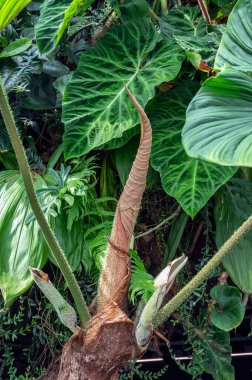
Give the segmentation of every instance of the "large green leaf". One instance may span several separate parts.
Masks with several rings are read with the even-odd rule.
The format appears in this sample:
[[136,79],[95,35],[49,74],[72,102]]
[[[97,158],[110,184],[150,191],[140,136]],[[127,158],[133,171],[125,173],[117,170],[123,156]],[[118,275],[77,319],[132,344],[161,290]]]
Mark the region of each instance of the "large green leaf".
[[141,22],[129,22],[123,25],[111,27],[104,37],[97,42],[95,46],[82,54],[78,67],[66,88],[63,101],[63,122],[65,123],[64,148],[66,158],[79,156],[115,138],[120,138],[124,132],[139,123],[139,116],[127,94],[124,85],[125,83],[143,107],[154,95],[156,86],[162,82],[172,80],[179,72],[183,55],[179,47],[170,42],[163,41],[150,20],[147,19]]
[[79,9],[86,10],[95,0],[45,0],[42,5],[40,12],[40,17],[35,27],[37,44],[39,50],[41,54],[47,54],[53,50],[59,42],[63,34],[71,19],[76,13]]
[[7,26],[8,23],[24,9],[31,1],[32,0],[0,0],[0,31]]
[[211,289],[210,295],[217,304],[214,304],[211,310],[210,317],[211,322],[217,327],[225,331],[229,331],[238,326],[242,321],[244,317],[245,308],[242,302],[241,292],[237,288],[226,285],[217,285]]
[[216,68],[223,69],[224,65],[228,64],[240,71],[252,72],[252,4],[252,0],[238,0],[228,19],[227,28],[222,38],[221,43],[216,56],[215,65]]
[[217,77],[213,77],[204,82],[201,88],[188,107],[186,121],[182,134],[184,147],[190,156],[203,159],[223,165],[252,166],[252,131],[251,127],[252,119],[252,79],[236,70],[228,69],[220,73]]
[[[44,264],[48,255],[48,248],[37,222],[34,220],[26,225],[26,220],[31,211],[21,176],[16,171],[4,171],[0,173],[0,268],[0,285],[3,295],[6,304],[10,304],[16,297],[26,291],[32,283],[32,278],[29,270],[29,266],[41,268]],[[34,186],[36,190],[45,186],[45,183],[39,175],[33,175]]]
[[191,81],[187,81],[179,84],[176,88],[158,96],[154,100],[150,105],[150,110],[149,114],[153,131],[153,142],[151,158],[151,164],[160,174],[163,187],[168,194],[176,198],[186,212],[192,217],[202,208],[219,187],[229,179],[234,174],[237,169],[228,167],[225,168],[196,159],[188,157],[183,147],[181,139],[181,133],[185,118],[186,109],[190,100],[197,89],[197,84]]
[[[209,327],[205,334],[204,348],[204,359],[203,357],[204,369],[205,371],[213,376],[214,380],[235,380],[234,368],[231,364],[231,354],[230,337],[229,333],[218,329],[214,327]],[[212,342],[216,343],[225,349],[230,354],[226,353],[222,353],[217,349],[213,347],[213,345],[209,344],[209,340]]]
[[[214,214],[215,212],[216,234],[216,243],[218,248],[222,246],[224,243],[233,233],[248,217],[252,215],[252,185],[247,181],[239,179],[233,179],[217,193]],[[234,283],[242,290],[249,293],[252,293],[252,256],[251,252],[252,242],[252,231],[249,231],[240,242],[238,242],[223,261],[223,265],[228,272]]]
[[1,51],[0,56],[0,58],[4,58],[14,56],[20,54],[26,50],[31,46],[32,42],[33,41],[29,38],[21,38],[11,43]]

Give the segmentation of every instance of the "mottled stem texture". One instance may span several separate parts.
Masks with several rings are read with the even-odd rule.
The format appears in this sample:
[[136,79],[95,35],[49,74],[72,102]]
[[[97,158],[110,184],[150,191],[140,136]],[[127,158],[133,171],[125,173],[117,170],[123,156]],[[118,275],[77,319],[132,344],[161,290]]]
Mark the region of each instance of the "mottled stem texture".
[[154,328],[160,325],[176,310],[184,303],[197,287],[202,283],[207,280],[215,268],[220,264],[223,259],[231,250],[244,236],[249,230],[252,226],[252,216],[250,216],[233,234],[224,244],[219,250],[209,261],[198,273],[193,279],[172,298],[158,313],[155,319],[154,324]]
[[55,258],[71,292],[78,312],[80,317],[81,323],[83,326],[89,319],[89,313],[80,288],[62,249],[59,244],[44,215],[39,204],[33,185],[29,166],[24,148],[22,142],[15,124],[14,116],[10,107],[8,99],[1,77],[0,78],[0,109],[17,159],[27,195],[32,209],[36,219],[41,229],[45,239],[52,253]]

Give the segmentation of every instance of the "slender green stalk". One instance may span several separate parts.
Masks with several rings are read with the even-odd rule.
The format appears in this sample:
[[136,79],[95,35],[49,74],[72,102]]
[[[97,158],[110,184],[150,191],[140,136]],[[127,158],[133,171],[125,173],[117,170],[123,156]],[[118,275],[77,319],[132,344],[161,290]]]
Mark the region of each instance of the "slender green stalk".
[[60,246],[43,213],[40,206],[35,193],[32,180],[29,166],[24,148],[17,129],[12,111],[10,107],[8,99],[1,77],[0,78],[0,109],[15,153],[23,180],[29,202],[47,243],[58,264],[59,267],[67,283],[72,295],[81,320],[81,324],[84,325],[90,317],[85,301],[80,288],[72,271],[63,251]]
[[156,24],[158,22],[159,18],[154,11],[150,8],[149,9],[149,16]]
[[162,12],[162,16],[166,16],[168,13],[168,11],[167,0],[161,0],[161,6]]
[[152,8],[155,13],[157,13],[159,9],[160,0],[154,0]]
[[184,303],[193,292],[202,282],[206,281],[216,267],[220,264],[223,259],[231,250],[244,236],[249,230],[252,226],[252,216],[250,216],[233,234],[224,244],[219,250],[209,261],[198,273],[195,277],[174,296],[159,312],[156,317],[154,321],[154,328],[155,328],[164,322],[173,312],[179,308],[182,303]]

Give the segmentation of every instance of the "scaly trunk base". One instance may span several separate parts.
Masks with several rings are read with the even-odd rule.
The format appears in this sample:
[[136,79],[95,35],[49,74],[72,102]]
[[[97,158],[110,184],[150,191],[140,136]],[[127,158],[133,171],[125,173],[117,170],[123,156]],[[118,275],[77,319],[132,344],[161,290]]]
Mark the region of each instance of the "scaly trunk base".
[[49,370],[47,374],[43,377],[43,380],[116,380],[119,366],[120,367],[131,359],[138,356],[141,352],[137,346],[134,336],[134,324],[118,306],[115,302],[111,302],[108,306],[90,320],[86,326],[78,334],[74,334],[69,340],[64,347],[61,358],[59,363]]

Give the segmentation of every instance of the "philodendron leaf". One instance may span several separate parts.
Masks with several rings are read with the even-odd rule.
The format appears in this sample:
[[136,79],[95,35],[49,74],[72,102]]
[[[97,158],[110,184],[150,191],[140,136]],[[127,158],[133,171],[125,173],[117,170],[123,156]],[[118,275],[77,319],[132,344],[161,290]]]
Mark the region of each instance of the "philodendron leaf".
[[181,139],[181,133],[184,123],[186,110],[187,106],[197,89],[197,84],[189,80],[178,85],[174,89],[158,95],[150,105],[148,114],[149,114],[153,131],[153,141],[151,159],[151,166],[160,173],[163,187],[168,194],[176,198],[188,215],[194,217],[197,213],[207,202],[220,186],[226,182],[236,172],[237,168],[223,167],[196,159],[188,157],[183,147]]
[[191,102],[187,110],[186,121],[182,134],[183,143],[186,151],[191,157],[203,159],[207,161],[223,165],[248,166],[252,166],[252,132],[251,128],[252,118],[252,79],[246,75],[232,69],[226,69],[217,76],[206,80],[197,94]]
[[152,335],[153,329],[152,323],[157,313],[161,306],[165,296],[171,287],[177,274],[184,266],[187,262],[187,257],[183,255],[169,263],[165,269],[157,276],[154,282],[156,289],[152,296],[146,304],[142,312],[138,323],[137,324],[135,332],[136,340],[139,347],[143,350],[146,348]]
[[59,292],[50,281],[48,275],[41,271],[35,268],[29,268],[33,278],[36,283],[40,289],[47,298],[51,303],[55,309],[63,325],[70,329],[74,334],[78,330],[77,323],[77,317],[76,313],[74,309],[71,305],[67,303]]
[[26,50],[31,46],[32,42],[33,41],[29,38],[22,38],[20,39],[15,41],[11,43],[1,51],[0,56],[0,58],[4,58],[13,56],[18,55],[25,51]]
[[239,0],[233,9],[228,19],[226,31],[223,36],[215,60],[215,67],[219,69],[223,69],[225,65],[229,65],[238,70],[245,72],[252,72],[252,0]]
[[[41,268],[47,259],[48,253],[48,248],[38,224],[35,220],[28,224],[25,223],[26,219],[31,212],[31,209],[26,194],[23,182],[21,176],[15,171],[2,171],[0,174],[0,286],[6,304],[10,304],[19,295],[23,293],[28,289],[32,282],[32,278],[29,270],[29,266],[34,266]],[[46,185],[42,178],[36,174],[32,174],[35,190],[40,189]]]
[[212,307],[210,315],[210,319],[213,324],[220,329],[225,331],[229,331],[238,326],[242,321],[244,317],[245,311],[245,307],[242,302],[242,296],[240,291],[236,287],[232,287],[227,285],[218,285],[211,289],[210,294],[212,298],[216,303]]
[[41,54],[47,54],[53,50],[59,42],[72,17],[73,17],[81,7],[84,12],[95,0],[45,0],[42,5],[40,11],[40,17],[35,27],[36,38],[38,49]]
[[32,0],[0,0],[0,31],[7,26],[10,21],[22,11],[31,1]]
[[105,35],[91,48],[82,54],[77,68],[66,88],[63,100],[63,120],[65,124],[64,147],[65,157],[69,158],[79,156],[115,138],[120,138],[123,133],[139,123],[138,114],[128,96],[124,84],[128,87],[143,107],[155,95],[155,87],[162,82],[174,79],[179,72],[183,55],[180,48],[171,42],[163,41],[150,20],[146,19],[140,22],[128,22],[124,24],[111,27]]
[[[215,238],[217,247],[220,248],[227,240],[242,224],[252,213],[252,186],[249,181],[236,178],[234,178],[219,190],[216,195],[214,214],[215,216],[216,232]],[[243,291],[247,293],[252,293],[252,257],[251,253],[252,239],[252,231],[250,230],[241,241],[236,243],[236,244],[222,262],[225,268],[229,274],[233,282]]]

